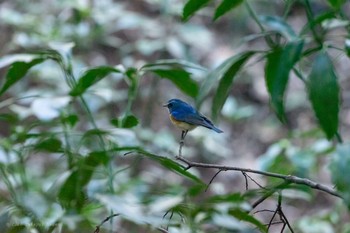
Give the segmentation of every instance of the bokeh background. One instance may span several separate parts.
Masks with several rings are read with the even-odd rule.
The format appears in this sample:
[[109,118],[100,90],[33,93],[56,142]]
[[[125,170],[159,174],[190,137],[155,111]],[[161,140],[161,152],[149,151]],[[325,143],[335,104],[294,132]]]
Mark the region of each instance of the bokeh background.
[[[44,225],[56,224],[55,232],[93,232],[95,226],[110,214],[110,209],[124,215],[103,226],[115,232],[156,232],[152,226],[163,225],[162,216],[169,208],[178,205],[207,205],[202,201],[211,196],[245,192],[245,180],[243,174],[236,172],[221,172],[207,190],[189,201],[182,195],[192,187],[191,183],[142,156],[117,153],[112,157],[112,171],[102,166],[97,169],[89,183],[85,187],[88,203],[81,212],[69,211],[57,203],[56,196],[60,186],[69,175],[64,154],[40,148],[35,150],[29,147],[39,139],[32,135],[52,135],[66,145],[61,115],[66,114],[74,126],[68,132],[70,146],[75,153],[80,155],[99,147],[93,126],[83,107],[68,95],[70,89],[59,66],[54,61],[47,61],[34,67],[25,78],[10,88],[0,99],[1,127],[0,164],[18,192],[16,202],[12,197],[5,180],[0,180],[0,223],[2,232],[27,232],[34,214]],[[92,0],[38,0],[34,1],[13,0],[0,2],[0,59],[10,54],[24,53],[50,48],[66,51],[71,57],[73,72],[77,77],[90,67],[101,66],[114,66],[119,69],[138,68],[161,59],[181,59],[200,65],[204,69],[191,69],[191,78],[200,85],[211,71],[229,57],[246,50],[266,50],[266,42],[259,36],[260,30],[243,5],[216,21],[212,20],[213,5],[206,7],[187,22],[180,20],[185,1],[173,0],[136,0],[132,1]],[[228,98],[215,124],[223,130],[224,134],[217,134],[204,128],[199,128],[189,133],[186,139],[183,155],[190,160],[278,172],[288,175],[292,173],[332,187],[329,166],[330,155],[334,152],[335,141],[328,141],[319,127],[311,109],[303,82],[291,73],[286,96],[287,124],[282,124],[271,109],[264,79],[264,61],[258,57],[249,61],[236,77]],[[169,80],[160,78],[151,73],[146,73],[139,78],[137,91],[130,102],[129,85],[121,74],[112,74],[91,87],[84,96],[98,129],[104,131],[108,146],[115,145],[122,147],[140,147],[155,154],[174,158],[177,152],[181,132],[170,124],[167,110],[161,106],[170,98],[179,98],[196,105],[195,100],[182,92]],[[284,190],[283,208],[296,232],[350,232],[349,215],[342,201],[330,195],[315,190]],[[345,142],[350,140],[350,75],[349,57],[335,48],[331,53],[341,88],[340,134]],[[233,220],[232,216],[222,214],[212,218],[213,229],[210,224],[199,229],[174,224],[169,232],[233,232],[246,227],[242,222]],[[287,1],[269,0],[259,0],[250,2],[258,14],[283,16]],[[297,33],[301,31],[307,20],[302,4],[296,0],[285,19]],[[326,36],[332,46],[342,48],[349,31],[338,22],[328,22],[336,24]],[[127,108],[138,120],[138,125],[131,128],[117,128],[110,120],[122,117]],[[207,184],[217,171],[191,168],[191,172],[201,178]],[[213,90],[205,99],[200,111],[211,118]],[[324,1],[310,1],[315,14],[327,11],[331,7]],[[276,196],[262,203],[259,209],[276,209]],[[273,213],[264,212],[253,215],[264,223],[268,223]],[[265,186],[273,182],[260,176],[252,176],[260,185]],[[0,68],[0,77],[4,78],[8,69],[3,58]],[[346,3],[342,9],[349,18],[350,4]],[[280,232],[281,226],[277,224],[271,227],[271,232]],[[201,216],[195,216],[187,225],[195,225]],[[310,71],[311,60],[304,65],[304,70]],[[251,181],[248,186],[254,190],[260,188]],[[183,217],[174,215],[175,220]],[[108,189],[112,183],[113,191]]]

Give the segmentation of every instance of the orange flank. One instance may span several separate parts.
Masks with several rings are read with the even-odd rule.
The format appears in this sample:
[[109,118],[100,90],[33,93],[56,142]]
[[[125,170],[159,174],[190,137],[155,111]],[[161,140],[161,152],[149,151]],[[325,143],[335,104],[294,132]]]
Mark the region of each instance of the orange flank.
[[188,131],[186,130],[192,130],[198,126],[191,124],[184,122],[183,122],[176,120],[170,113],[169,117],[172,123],[176,126],[182,130]]

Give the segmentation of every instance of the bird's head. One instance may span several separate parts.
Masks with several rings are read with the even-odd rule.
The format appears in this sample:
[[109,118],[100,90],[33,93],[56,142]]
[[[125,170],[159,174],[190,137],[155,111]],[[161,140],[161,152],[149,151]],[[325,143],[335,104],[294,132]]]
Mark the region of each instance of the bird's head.
[[175,109],[181,108],[182,106],[186,106],[187,104],[181,100],[177,99],[173,99],[169,100],[165,105],[164,103],[163,107],[167,107],[168,108],[170,112]]

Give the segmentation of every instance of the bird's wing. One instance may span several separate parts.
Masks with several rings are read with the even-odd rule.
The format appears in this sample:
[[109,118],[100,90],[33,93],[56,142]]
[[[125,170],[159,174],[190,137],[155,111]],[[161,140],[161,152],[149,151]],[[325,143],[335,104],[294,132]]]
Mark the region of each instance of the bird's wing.
[[172,115],[175,119],[176,120],[185,122],[191,124],[195,125],[199,125],[212,129],[213,127],[213,123],[208,119],[204,116],[197,112],[186,112],[176,111],[178,112],[173,112]]

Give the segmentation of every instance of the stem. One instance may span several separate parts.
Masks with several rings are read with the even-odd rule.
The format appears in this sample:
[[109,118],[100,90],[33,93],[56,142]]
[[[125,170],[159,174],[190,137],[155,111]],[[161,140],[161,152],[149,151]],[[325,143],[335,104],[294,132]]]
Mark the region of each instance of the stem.
[[301,73],[301,72],[294,67],[292,68],[294,69],[292,69],[294,73],[300,80],[304,82],[305,85],[306,83],[306,79],[305,78]]
[[[256,23],[260,29],[262,33],[266,34],[266,31],[259,19],[256,13],[251,6],[248,0],[245,0],[244,3],[247,9],[249,14],[253,19]],[[264,37],[267,44],[272,48],[276,46],[275,44],[269,35],[267,35]]]
[[[305,7],[307,18],[310,23],[311,28],[310,28],[314,38],[317,43],[322,47],[322,43],[323,44],[321,36],[318,34],[315,28],[315,24],[314,26],[312,23],[314,21],[314,17],[309,0],[304,0]],[[323,32],[322,33],[323,35]]]

